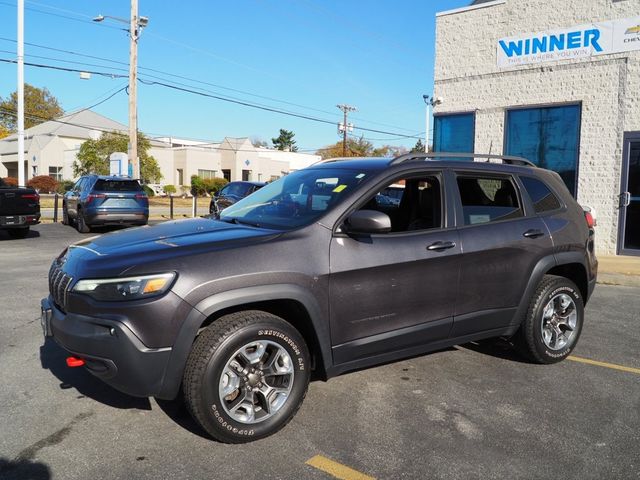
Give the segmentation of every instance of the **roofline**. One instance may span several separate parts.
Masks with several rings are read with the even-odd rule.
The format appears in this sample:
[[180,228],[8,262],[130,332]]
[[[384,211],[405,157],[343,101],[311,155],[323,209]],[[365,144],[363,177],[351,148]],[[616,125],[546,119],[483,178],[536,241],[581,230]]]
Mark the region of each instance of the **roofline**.
[[506,0],[493,0],[486,2],[477,4],[473,4],[468,6],[439,12],[436,13],[436,17],[446,16],[456,14],[488,7],[499,5],[506,3]]

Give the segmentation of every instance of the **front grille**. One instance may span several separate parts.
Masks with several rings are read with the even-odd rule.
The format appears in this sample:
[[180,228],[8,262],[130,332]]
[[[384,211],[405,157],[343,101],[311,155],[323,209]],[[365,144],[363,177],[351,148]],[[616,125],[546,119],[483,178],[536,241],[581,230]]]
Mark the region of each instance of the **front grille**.
[[49,291],[57,307],[66,312],[67,302],[67,290],[73,278],[63,272],[63,270],[54,262],[51,267],[49,273]]

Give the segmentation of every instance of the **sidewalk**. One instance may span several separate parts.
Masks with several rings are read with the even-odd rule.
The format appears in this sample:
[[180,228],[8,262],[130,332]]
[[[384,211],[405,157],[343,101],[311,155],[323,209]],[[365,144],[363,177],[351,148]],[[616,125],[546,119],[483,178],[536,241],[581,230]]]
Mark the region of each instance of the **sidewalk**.
[[598,272],[598,283],[613,285],[619,285],[640,287],[640,256],[598,256],[599,265]]

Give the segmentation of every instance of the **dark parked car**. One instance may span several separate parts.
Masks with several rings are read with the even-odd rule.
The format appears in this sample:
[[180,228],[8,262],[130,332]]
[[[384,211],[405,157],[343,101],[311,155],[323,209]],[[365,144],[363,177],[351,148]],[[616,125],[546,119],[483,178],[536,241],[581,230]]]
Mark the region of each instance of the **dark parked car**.
[[226,185],[211,198],[210,207],[210,214],[217,216],[219,216],[220,212],[231,205],[235,204],[238,201],[263,187],[266,183],[261,182],[239,181],[231,182]]
[[148,221],[149,211],[148,197],[137,180],[120,177],[87,175],[80,178],[70,191],[66,192],[63,198],[63,224],[75,223],[77,230],[82,233],[88,233],[94,226],[117,225],[146,225]]
[[[515,158],[502,158],[503,164],[453,161],[424,161],[428,154],[413,153],[393,159],[349,159],[325,162],[287,175],[224,210],[219,220],[204,218],[167,222],[148,228],[103,235],[69,247],[53,262],[49,275],[50,296],[42,301],[43,331],[71,353],[70,365],[81,365],[112,386],[131,395],[173,399],[182,391],[191,414],[211,436],[223,442],[240,443],[268,436],[283,427],[301,406],[312,372],[324,380],[344,372],[491,337],[506,337],[532,362],[555,363],[567,357],[575,347],[583,326],[585,305],[595,287],[597,267],[591,221],[556,174]],[[375,197],[393,183],[404,189],[397,205],[380,204]]]
[[38,193],[32,188],[12,187],[6,184],[2,178],[0,178],[0,230],[6,230],[9,235],[13,238],[24,238],[28,235],[31,225],[35,225],[39,223],[40,215],[40,198]]

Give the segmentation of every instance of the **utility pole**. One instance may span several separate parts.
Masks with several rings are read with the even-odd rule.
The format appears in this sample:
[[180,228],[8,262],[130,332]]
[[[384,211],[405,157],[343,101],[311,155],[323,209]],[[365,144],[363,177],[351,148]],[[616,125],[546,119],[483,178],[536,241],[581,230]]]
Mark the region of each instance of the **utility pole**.
[[426,105],[425,126],[425,143],[424,147],[425,153],[429,153],[429,141],[430,131],[429,133],[430,125],[430,111],[429,107],[431,102],[430,101],[430,95],[423,95],[423,99]]
[[18,147],[18,186],[26,186],[25,169],[24,140],[25,135],[24,128],[24,0],[18,0],[17,5],[17,125]]
[[347,118],[348,112],[357,111],[356,107],[345,104],[338,104],[337,106],[343,113],[343,121],[342,125],[339,125],[339,130],[341,130],[343,135],[343,154],[342,152],[343,157],[347,157],[347,133],[349,126],[352,130],[354,126],[350,126],[347,122]]
[[140,179],[140,173],[138,157],[137,138],[137,52],[139,33],[138,4],[138,0],[131,0],[131,12],[129,32],[130,40],[129,80],[129,149],[128,156],[133,178]]
[[128,89],[129,99],[129,144],[128,153],[129,165],[133,178],[140,178],[140,166],[138,157],[137,140],[137,54],[138,40],[143,28],[147,26],[149,21],[148,17],[139,17],[138,12],[138,0],[131,0],[131,13],[129,19],[101,14],[93,18],[93,22],[101,22],[108,18],[121,23],[129,25],[128,31],[130,40],[129,85]]

